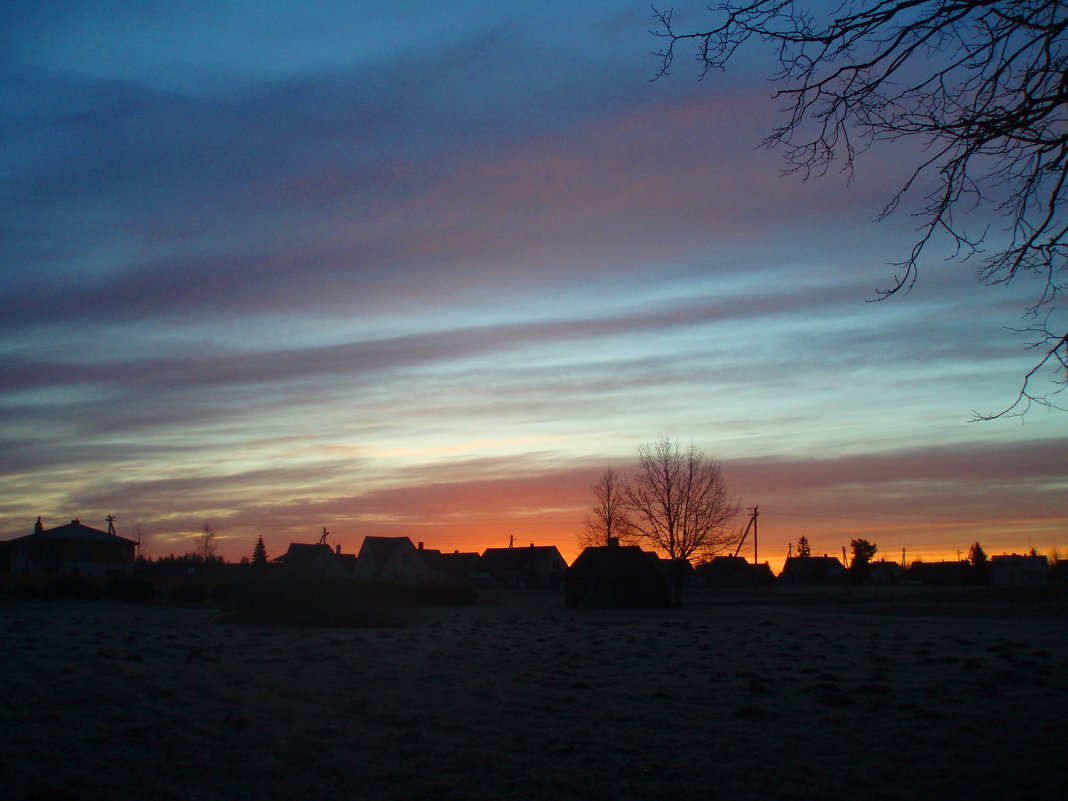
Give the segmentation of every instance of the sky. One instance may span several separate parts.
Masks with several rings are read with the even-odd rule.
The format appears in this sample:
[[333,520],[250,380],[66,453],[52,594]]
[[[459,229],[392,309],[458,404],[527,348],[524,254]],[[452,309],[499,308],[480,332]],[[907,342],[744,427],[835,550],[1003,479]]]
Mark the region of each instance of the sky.
[[[151,558],[191,550],[205,523],[215,529],[222,555],[236,561],[262,536],[272,557],[329,529],[329,541],[355,553],[366,535],[405,535],[444,551],[554,543],[570,561],[594,497],[589,488],[606,466],[630,473],[638,446],[667,435],[716,459],[743,509],[759,506],[759,558],[778,570],[791,542],[805,534],[815,552],[836,554],[855,537],[870,539],[889,560],[954,558],[978,540],[988,553],[1068,550],[1068,414],[1036,408],[1023,417],[971,422],[1011,404],[1035,355],[1011,332],[1037,289],[1026,276],[1008,286],[984,286],[937,241],[912,293],[873,303],[911,247],[919,224],[908,206],[877,221],[918,151],[908,143],[876,146],[859,157],[852,181],[837,170],[810,181],[783,175],[783,154],[759,145],[782,116],[766,54],[758,49],[703,80],[685,55],[659,80],[654,18],[647,2],[235,3],[15,2],[0,12],[0,539],[79,519],[103,529],[106,515]],[[676,25],[706,22],[705,3],[676,8]]]

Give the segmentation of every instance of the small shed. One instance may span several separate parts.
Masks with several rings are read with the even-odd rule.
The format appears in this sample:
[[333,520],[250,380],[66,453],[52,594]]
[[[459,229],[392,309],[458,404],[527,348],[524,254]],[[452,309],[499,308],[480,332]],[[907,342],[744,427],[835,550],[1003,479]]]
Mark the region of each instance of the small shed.
[[658,568],[656,560],[638,546],[621,546],[614,540],[607,546],[586,547],[564,575],[565,605],[572,607],[659,607],[672,605],[672,593],[665,572]]

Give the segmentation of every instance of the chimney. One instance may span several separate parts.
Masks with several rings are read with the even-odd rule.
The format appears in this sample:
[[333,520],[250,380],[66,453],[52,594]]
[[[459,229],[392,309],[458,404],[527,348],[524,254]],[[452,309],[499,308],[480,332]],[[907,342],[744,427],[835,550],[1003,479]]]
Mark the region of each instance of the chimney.
[[44,532],[42,521],[42,517],[38,516],[34,529],[34,534],[43,534]]
[[341,554],[341,545],[337,543],[336,548],[336,555],[340,556]]
[[607,547],[612,548],[617,548],[619,545],[619,537],[609,537],[607,543]]
[[530,548],[535,548],[534,543],[530,543]]
[[80,520],[79,518],[75,518],[71,520],[71,524],[74,525],[80,525]]
[[421,540],[417,546],[419,551],[423,551],[424,549],[424,544]]

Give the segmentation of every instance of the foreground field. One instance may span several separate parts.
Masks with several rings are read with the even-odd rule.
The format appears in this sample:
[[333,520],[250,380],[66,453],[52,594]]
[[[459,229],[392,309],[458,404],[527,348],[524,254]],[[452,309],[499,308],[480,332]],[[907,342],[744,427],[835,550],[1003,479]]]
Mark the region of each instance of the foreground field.
[[5,701],[0,710],[0,797],[16,799],[571,799],[1062,798],[1068,795],[1068,696],[1068,621],[1058,606],[1027,613],[1016,607],[857,604],[707,601],[658,611],[572,611],[554,595],[495,599],[474,607],[429,611],[405,629],[305,629],[220,624],[213,609],[66,603],[11,603],[0,606],[0,665]]

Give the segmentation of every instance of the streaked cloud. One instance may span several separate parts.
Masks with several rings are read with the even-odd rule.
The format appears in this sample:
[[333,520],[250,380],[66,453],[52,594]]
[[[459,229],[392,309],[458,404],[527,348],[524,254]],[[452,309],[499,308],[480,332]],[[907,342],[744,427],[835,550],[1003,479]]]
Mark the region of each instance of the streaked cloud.
[[[364,533],[420,533],[430,547],[475,548],[516,536],[572,542],[597,465],[631,460],[636,445],[667,432],[698,443],[730,464],[746,502],[816,514],[820,508],[887,510],[879,526],[911,547],[948,548],[967,531],[1063,539],[1064,495],[1051,464],[1066,435],[1060,418],[1041,415],[979,427],[965,423],[972,411],[1005,406],[1031,356],[1006,334],[1029,294],[1025,283],[990,291],[974,286],[969,271],[930,263],[911,296],[869,305],[915,233],[907,215],[872,223],[900,179],[901,151],[872,153],[849,186],[841,175],[807,183],[781,177],[779,156],[756,147],[777,113],[762,75],[745,73],[699,84],[683,74],[654,83],[645,4],[511,4],[506,8],[465,1],[438,18],[418,4],[317,8],[271,3],[249,18],[237,7],[82,4],[5,10],[0,31],[0,272],[0,534],[20,534],[34,518],[115,513],[177,550],[211,518],[232,557],[262,532],[274,548],[328,526],[352,548]],[[1047,473],[1028,488],[983,460],[1017,464],[1030,452]],[[831,515],[817,524],[837,534],[847,530]],[[941,522],[917,526],[920,511]]]

